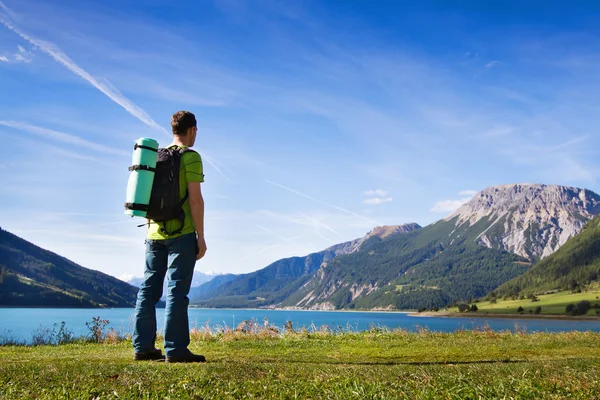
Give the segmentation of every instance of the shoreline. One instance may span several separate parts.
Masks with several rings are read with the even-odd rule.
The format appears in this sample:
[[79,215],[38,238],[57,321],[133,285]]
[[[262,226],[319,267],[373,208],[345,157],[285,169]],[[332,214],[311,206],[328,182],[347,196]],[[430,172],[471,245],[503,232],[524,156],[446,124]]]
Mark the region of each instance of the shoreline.
[[562,320],[596,321],[600,323],[600,317],[596,316],[576,316],[553,314],[500,314],[490,313],[468,312],[462,313],[446,311],[435,312],[427,311],[429,312],[413,313],[408,313],[408,316],[413,317],[418,317],[422,318],[433,317],[458,318],[487,318],[510,319],[539,319]]

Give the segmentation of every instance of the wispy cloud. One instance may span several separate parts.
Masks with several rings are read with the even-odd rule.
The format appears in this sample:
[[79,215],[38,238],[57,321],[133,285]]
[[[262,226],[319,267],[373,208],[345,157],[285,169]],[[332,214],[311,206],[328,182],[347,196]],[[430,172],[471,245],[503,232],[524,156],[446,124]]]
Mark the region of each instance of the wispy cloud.
[[455,211],[457,209],[470,200],[470,198],[463,198],[458,200],[442,200],[435,203],[431,210],[432,212],[441,213],[447,213]]
[[4,55],[0,55],[0,62],[11,63],[31,63],[33,60],[33,53],[18,45],[17,48],[17,52],[11,54],[5,53]]
[[393,200],[393,198],[388,196],[389,197],[378,197],[365,199],[363,202],[366,204],[371,205],[376,205],[394,201]]
[[0,126],[3,126],[33,134],[42,137],[48,138],[57,141],[74,145],[107,154],[111,154],[124,156],[131,155],[128,152],[99,144],[83,139],[77,136],[50,129],[40,127],[26,123],[14,121],[8,121],[0,120]]
[[496,60],[492,61],[491,61],[486,64],[486,68],[492,68],[501,64],[501,62]]
[[376,189],[374,190],[369,190],[364,192],[365,195],[369,197],[362,202],[365,204],[372,205],[376,205],[394,201],[393,200],[392,196],[388,196],[388,192],[382,189]]
[[386,196],[388,192],[382,189],[377,189],[373,190],[368,190],[363,193],[367,196],[380,196],[378,197]]
[[509,135],[515,132],[516,128],[512,126],[504,125],[500,125],[491,129],[484,133],[484,136],[489,138],[496,137],[501,137]]
[[449,213],[454,211],[464,204],[468,202],[478,192],[474,190],[462,190],[458,192],[458,196],[464,196],[459,199],[455,199],[443,200],[437,201],[430,210],[430,211],[438,213]]

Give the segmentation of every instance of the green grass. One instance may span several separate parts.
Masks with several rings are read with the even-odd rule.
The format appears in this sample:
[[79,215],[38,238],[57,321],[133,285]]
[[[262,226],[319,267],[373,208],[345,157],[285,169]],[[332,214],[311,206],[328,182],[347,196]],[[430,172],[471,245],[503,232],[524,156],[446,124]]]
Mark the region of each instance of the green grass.
[[[538,296],[539,301],[533,303],[530,299],[518,300],[507,300],[497,299],[497,304],[492,304],[488,301],[481,302],[477,303],[478,312],[493,313],[516,314],[519,307],[523,308],[528,315],[530,309],[534,311],[538,306],[542,307],[541,314],[565,314],[565,307],[570,304],[575,304],[583,300],[587,300],[594,304],[600,304],[600,288],[596,287],[586,292],[578,293],[572,293],[565,291],[544,295]],[[596,309],[591,309],[587,315],[596,315]]]
[[489,399],[495,398],[542,399],[599,399],[600,394],[600,334],[587,332],[530,334],[486,331],[445,334],[428,332],[410,333],[403,331],[383,332],[375,330],[370,332],[329,334],[313,333],[248,335],[238,332],[227,334],[194,334],[189,348],[208,357],[205,364],[171,364],[133,361],[131,343],[125,340],[114,344],[73,344],[58,346],[20,347],[0,347],[0,398],[101,399],[242,399]]

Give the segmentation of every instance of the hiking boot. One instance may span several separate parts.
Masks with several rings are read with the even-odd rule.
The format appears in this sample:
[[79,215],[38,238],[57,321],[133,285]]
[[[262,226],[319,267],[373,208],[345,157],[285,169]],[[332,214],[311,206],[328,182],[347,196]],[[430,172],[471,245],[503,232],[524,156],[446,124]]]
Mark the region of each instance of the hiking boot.
[[153,360],[162,360],[165,358],[160,349],[153,349],[155,350],[149,352],[143,353],[139,353],[135,352],[134,355],[134,360],[138,361]]
[[188,350],[188,352],[184,354],[171,356],[167,355],[165,361],[169,363],[186,363],[203,362],[207,361],[203,355],[198,355],[194,354]]

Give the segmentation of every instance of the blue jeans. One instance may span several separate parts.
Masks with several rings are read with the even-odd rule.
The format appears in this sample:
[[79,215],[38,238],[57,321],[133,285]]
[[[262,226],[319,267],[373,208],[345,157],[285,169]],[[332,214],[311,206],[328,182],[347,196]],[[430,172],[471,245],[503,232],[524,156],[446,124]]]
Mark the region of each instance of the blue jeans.
[[196,259],[196,236],[194,232],[173,239],[161,240],[146,240],[146,266],[144,274],[144,281],[138,292],[134,321],[134,331],[132,339],[135,352],[144,353],[154,351],[157,327],[156,318],[156,305],[162,296],[165,274],[168,279],[164,329],[164,348],[167,356],[175,356],[187,353],[187,348],[190,342],[188,312],[189,298],[187,297],[191,285]]

